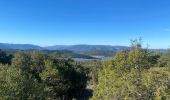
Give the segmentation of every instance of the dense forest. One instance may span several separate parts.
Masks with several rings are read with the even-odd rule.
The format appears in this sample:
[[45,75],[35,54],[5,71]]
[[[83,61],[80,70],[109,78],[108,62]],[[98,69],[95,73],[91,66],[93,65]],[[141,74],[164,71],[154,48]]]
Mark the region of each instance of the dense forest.
[[164,53],[157,51],[151,51],[146,48],[142,48],[140,41],[134,40],[131,44],[131,49],[126,50],[122,50],[116,53],[111,60],[106,61],[94,60],[83,62],[78,62],[71,59],[71,56],[68,60],[64,58],[68,56],[63,57],[64,53],[56,53],[44,51],[25,50],[12,52],[0,50],[0,99],[3,100],[70,100],[74,99],[79,100],[85,100],[89,99],[94,100],[133,100],[157,100],[164,99],[162,100],[170,99],[170,51]]

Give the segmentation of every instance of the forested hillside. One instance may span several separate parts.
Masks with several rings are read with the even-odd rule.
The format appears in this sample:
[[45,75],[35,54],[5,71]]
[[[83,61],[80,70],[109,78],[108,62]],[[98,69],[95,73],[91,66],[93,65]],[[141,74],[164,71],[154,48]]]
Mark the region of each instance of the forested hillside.
[[2,49],[3,51],[10,55],[13,55],[18,52],[21,51],[21,52],[24,51],[31,52],[29,51],[35,52],[33,51],[37,52],[41,52],[41,53],[49,55],[54,56],[54,55],[59,58],[77,58],[92,59],[97,59],[89,55],[85,54],[78,54],[71,51],[65,50],[38,50],[34,49],[36,50],[32,49],[34,50],[31,49],[29,50],[30,49],[26,50],[10,49]]
[[[43,47],[37,45],[27,44],[14,44],[4,43],[0,43],[0,49],[5,50],[8,52],[13,52],[25,50],[33,50],[45,52],[57,52],[62,54],[66,54],[66,53],[70,55],[72,54],[73,55],[81,56],[85,55],[87,56],[83,58],[85,58],[88,56],[86,55],[93,56],[97,56],[112,57],[114,56],[116,52],[118,52],[122,50],[130,50],[131,48],[127,46],[119,46],[103,45],[59,45]],[[155,51],[166,52],[166,49],[148,49],[151,51]],[[70,56],[73,58],[74,58],[74,57]],[[80,57],[75,57],[77,58],[78,58]]]
[[104,45],[55,45],[57,46],[54,46],[44,47],[49,50],[68,50],[78,53],[83,53],[93,51],[110,51],[115,52],[125,49],[129,49],[129,47],[125,46],[118,46]]
[[[104,51],[100,50],[96,50],[94,51],[89,51],[84,53],[84,54],[92,56],[99,56],[112,57],[117,53],[115,52],[119,52],[117,51],[112,51],[102,50]],[[121,51],[121,50],[120,49],[120,51]]]
[[151,51],[146,48],[142,48],[140,41],[134,40],[132,43],[130,50],[123,50],[116,53],[112,60],[105,61],[93,60],[85,62],[77,62],[71,59],[65,59],[61,57],[53,52],[49,54],[49,51],[18,51],[11,54],[1,50],[0,53],[0,99],[3,100],[70,100],[74,99],[79,100],[89,100],[87,99],[96,100],[123,100],[121,99],[130,100],[166,100],[170,99],[170,50],[166,53]]

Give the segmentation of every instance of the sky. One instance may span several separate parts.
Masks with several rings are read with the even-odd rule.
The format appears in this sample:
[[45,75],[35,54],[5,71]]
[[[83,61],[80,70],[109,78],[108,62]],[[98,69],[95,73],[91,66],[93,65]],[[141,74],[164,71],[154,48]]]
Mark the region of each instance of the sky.
[[141,37],[143,42],[142,43],[145,47],[148,43],[149,48],[170,48],[170,0],[0,0],[0,43],[5,43],[34,44],[42,46],[61,45],[87,44],[106,45],[117,45],[130,46],[130,40]]

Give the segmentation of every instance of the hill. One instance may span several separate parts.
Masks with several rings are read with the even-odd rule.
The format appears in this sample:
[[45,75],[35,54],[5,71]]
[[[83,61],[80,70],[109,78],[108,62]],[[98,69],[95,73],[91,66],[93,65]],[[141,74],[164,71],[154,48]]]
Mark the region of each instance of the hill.
[[24,50],[33,49],[38,50],[42,50],[43,48],[39,46],[30,44],[14,44],[4,43],[0,43],[0,49],[13,49]]
[[[0,43],[0,49],[6,49],[23,50],[42,50],[57,51],[55,50],[62,51],[71,51],[72,53],[79,54],[87,55],[92,56],[112,56],[117,52],[121,50],[127,49],[130,50],[130,47],[126,46],[119,46],[103,45],[59,45],[44,47],[39,46],[30,44],[14,44],[4,43]],[[155,51],[166,52],[166,49],[150,49],[148,50]],[[67,54],[66,52],[65,54]]]
[[32,49],[35,50],[65,50],[72,51],[76,53],[83,53],[93,51],[114,51],[114,52],[124,49],[129,49],[129,47],[125,46],[118,46],[102,45],[58,45],[45,47],[41,47],[36,45],[28,44],[14,44],[4,43],[0,43],[0,49],[11,49],[26,50]]
[[82,54],[93,56],[99,56],[112,57],[116,54],[116,51],[106,51],[102,50],[104,51],[98,50],[94,50],[96,51],[89,51]]
[[112,51],[116,52],[120,50],[127,49],[129,49],[129,47],[125,46],[117,46],[103,45],[57,45],[55,46],[54,46],[44,47],[49,50],[68,50],[78,53],[83,53],[93,51]]

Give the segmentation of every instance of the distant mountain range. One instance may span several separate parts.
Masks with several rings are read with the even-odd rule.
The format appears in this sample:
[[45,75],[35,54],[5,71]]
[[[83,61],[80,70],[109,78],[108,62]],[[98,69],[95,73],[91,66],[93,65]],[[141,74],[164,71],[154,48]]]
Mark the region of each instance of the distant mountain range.
[[[39,46],[30,44],[14,44],[4,43],[0,43],[0,49],[10,49],[25,50],[31,50],[29,49],[34,50],[67,50],[71,51],[75,53],[90,54],[106,54],[107,52],[110,53],[109,55],[118,51],[125,49],[130,49],[130,47],[126,46],[118,46],[102,45],[59,45],[44,47]],[[157,50],[159,49],[149,49],[153,51]],[[165,51],[165,49],[161,49],[160,51]]]
[[129,47],[125,46],[117,46],[103,45],[55,45],[57,46],[53,46],[45,47],[45,49],[52,50],[68,50],[78,53],[82,53],[92,51],[114,51],[114,52],[124,49],[131,49]]
[[14,44],[4,43],[0,43],[0,49],[13,49],[26,50],[30,49],[43,50],[67,50],[75,52],[80,52],[80,53],[82,52],[95,51],[95,50],[100,51],[119,51],[121,49],[127,49],[130,47],[124,46],[117,46],[101,45],[59,45],[44,47],[39,46],[30,44]]
[[26,50],[30,49],[43,50],[44,48],[36,45],[28,44],[14,44],[4,43],[0,43],[0,49],[13,49]]

